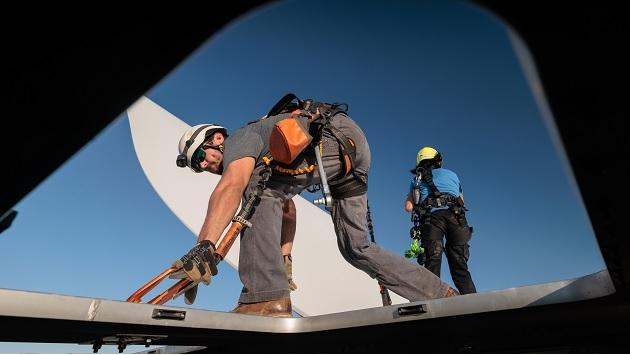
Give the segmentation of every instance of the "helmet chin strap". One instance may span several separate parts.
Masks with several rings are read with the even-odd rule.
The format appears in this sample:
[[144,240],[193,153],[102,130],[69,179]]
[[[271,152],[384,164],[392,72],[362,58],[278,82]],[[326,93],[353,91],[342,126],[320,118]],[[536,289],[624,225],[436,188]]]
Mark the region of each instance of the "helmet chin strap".
[[224,152],[224,144],[221,144],[217,145],[203,145],[202,148],[205,149],[210,148],[216,150],[217,150],[222,153]]
[[[202,147],[206,149],[208,148],[213,149],[219,151],[223,156],[224,150],[224,144],[221,144],[217,145],[206,145]],[[222,160],[219,166],[218,175],[222,175],[223,171],[223,162]]]

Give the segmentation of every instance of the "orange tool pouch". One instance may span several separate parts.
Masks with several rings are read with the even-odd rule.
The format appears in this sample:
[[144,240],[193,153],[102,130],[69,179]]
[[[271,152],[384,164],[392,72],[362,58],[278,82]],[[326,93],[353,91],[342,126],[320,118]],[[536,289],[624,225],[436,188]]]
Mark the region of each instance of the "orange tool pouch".
[[278,121],[275,125],[271,134],[269,144],[270,152],[274,160],[284,164],[291,164],[303,150],[311,144],[313,137],[309,132],[309,128],[312,118],[302,114],[302,110],[295,110],[288,118]]

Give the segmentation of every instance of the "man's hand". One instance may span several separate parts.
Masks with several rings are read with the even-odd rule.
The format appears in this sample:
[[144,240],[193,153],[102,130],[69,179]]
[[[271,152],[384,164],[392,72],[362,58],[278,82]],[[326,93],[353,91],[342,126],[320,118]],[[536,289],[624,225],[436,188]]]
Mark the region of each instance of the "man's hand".
[[218,271],[216,265],[216,260],[214,256],[215,248],[214,244],[208,240],[203,240],[194,246],[188,253],[178,260],[173,263],[173,266],[181,269],[171,274],[168,278],[186,278],[192,281],[191,285],[184,290],[185,296],[185,303],[192,304],[196,297],[197,287],[200,282],[209,285],[211,280],[211,276],[217,275]]

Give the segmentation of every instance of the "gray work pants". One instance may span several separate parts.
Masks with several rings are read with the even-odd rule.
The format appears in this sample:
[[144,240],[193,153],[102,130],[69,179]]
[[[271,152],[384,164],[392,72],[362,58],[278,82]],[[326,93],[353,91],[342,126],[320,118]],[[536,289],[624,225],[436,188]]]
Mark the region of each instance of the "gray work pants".
[[[239,265],[239,275],[244,286],[238,302],[251,303],[278,299],[290,296],[280,245],[282,218],[282,207],[285,201],[291,198],[309,186],[320,182],[318,174],[314,173],[292,176],[273,173],[250,221],[253,225],[241,234]],[[382,248],[368,239],[367,216],[367,193],[359,196],[335,200],[332,210],[332,217],[340,251],[345,260],[355,267],[366,272],[369,276],[378,280],[386,287],[401,296],[411,301],[417,301],[444,297],[449,286],[428,270],[414,262],[409,261]],[[332,124],[353,140],[357,149],[355,172],[367,176],[370,164],[370,153],[368,144],[362,131],[349,117],[339,114],[332,119]],[[331,137],[324,135],[322,159],[328,179],[333,181],[342,174],[343,165],[340,159],[338,142]],[[255,169],[244,197],[245,199],[260,180],[262,166]],[[315,163],[314,155],[302,154],[292,166],[297,167]]]

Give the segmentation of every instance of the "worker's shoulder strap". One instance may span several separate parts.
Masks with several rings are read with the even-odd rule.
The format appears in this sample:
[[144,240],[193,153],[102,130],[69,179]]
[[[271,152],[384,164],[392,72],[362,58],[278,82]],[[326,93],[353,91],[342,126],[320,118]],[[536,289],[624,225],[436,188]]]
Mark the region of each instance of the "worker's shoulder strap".
[[285,95],[272,107],[264,118],[274,116],[283,113],[292,112],[299,110],[306,114],[315,115],[318,109],[321,115],[318,119],[313,121],[319,121],[323,123],[328,123],[329,120],[340,112],[347,114],[348,109],[348,105],[344,103],[328,103],[315,101],[311,99],[300,100],[294,93],[289,93]]
[[429,189],[429,193],[421,204],[425,208],[434,207],[432,208],[441,207],[457,207],[465,209],[463,201],[460,196],[454,196],[450,194],[440,192],[435,185],[433,179],[432,168],[426,168],[421,173],[421,180],[427,184]]
[[435,185],[433,179],[433,173],[432,175],[433,170],[432,167],[428,167],[430,168],[425,168],[421,173],[421,180],[427,184],[429,189],[429,192],[428,197],[439,195],[440,193],[436,186]]
[[345,113],[345,111],[338,110],[332,115],[326,121],[323,126],[323,130],[327,130],[338,142],[341,154],[343,158],[344,170],[344,176],[346,176],[352,172],[355,166],[356,154],[356,146],[354,141],[340,130],[331,124],[329,120],[335,115],[341,112]]
[[265,117],[269,117],[274,116],[286,111],[293,101],[297,100],[299,106],[302,101],[298,99],[296,95],[292,93],[288,93],[281,98],[269,111]]
[[344,170],[343,176],[349,175],[353,170],[355,166],[356,154],[356,147],[354,141],[331,123],[332,118],[339,114],[347,115],[348,108],[347,104],[339,103],[335,103],[331,104],[309,100],[304,100],[305,110],[314,113],[319,109],[320,117],[313,122],[320,125],[319,134],[317,141],[321,140],[322,131],[328,131],[338,142],[340,148],[340,152],[343,158]]

